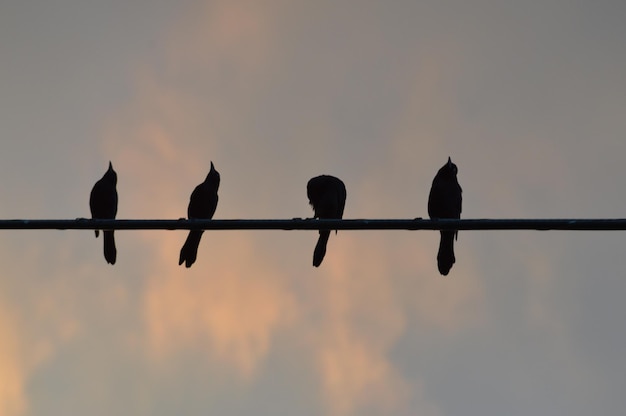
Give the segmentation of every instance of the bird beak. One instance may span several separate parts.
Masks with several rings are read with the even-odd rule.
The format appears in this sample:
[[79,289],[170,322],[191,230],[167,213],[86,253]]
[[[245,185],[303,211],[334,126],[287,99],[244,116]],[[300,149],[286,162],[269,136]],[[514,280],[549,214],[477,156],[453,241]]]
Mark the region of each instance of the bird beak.
[[213,162],[211,160],[210,170],[212,171],[216,170],[214,168]]
[[447,164],[450,165],[452,165],[452,162],[450,157],[449,156]]
[[114,169],[112,168],[112,164],[110,160],[109,165],[109,170],[110,170]]

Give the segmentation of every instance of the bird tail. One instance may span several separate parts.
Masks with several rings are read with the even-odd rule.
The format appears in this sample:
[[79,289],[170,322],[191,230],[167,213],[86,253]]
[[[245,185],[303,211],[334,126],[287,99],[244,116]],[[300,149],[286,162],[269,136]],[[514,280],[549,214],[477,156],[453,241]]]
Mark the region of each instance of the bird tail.
[[99,230],[94,230],[95,232],[95,237],[98,238],[99,236]]
[[313,261],[313,266],[319,267],[322,262],[326,252],[327,243],[329,239],[330,235],[330,231],[326,230],[320,230],[319,234],[320,234],[319,238],[314,250]]
[[198,248],[203,232],[202,230],[190,230],[190,231],[186,240],[180,251],[179,264],[180,266],[184,261],[186,267],[189,268],[196,261]]
[[455,262],[454,247],[454,239],[457,232],[455,231],[440,231],[441,236],[438,254],[437,257],[438,269],[441,274],[445,276],[447,275]]
[[117,254],[114,237],[114,231],[103,231],[104,245],[104,256],[107,262],[113,265],[116,261],[116,254]]

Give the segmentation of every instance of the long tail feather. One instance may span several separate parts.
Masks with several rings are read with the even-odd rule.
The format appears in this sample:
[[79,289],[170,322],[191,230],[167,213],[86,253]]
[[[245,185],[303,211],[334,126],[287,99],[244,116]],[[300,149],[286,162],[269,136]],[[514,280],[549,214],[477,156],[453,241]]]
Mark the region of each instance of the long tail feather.
[[319,267],[322,262],[326,252],[327,243],[330,235],[330,231],[326,230],[321,230],[319,238],[314,250],[313,261],[313,266]]
[[455,262],[454,247],[454,243],[455,231],[441,231],[441,236],[439,248],[437,257],[438,269],[441,274],[445,276],[447,275]]
[[104,245],[104,256],[107,262],[111,264],[115,264],[116,260],[116,254],[117,254],[114,237],[114,231],[103,231]]
[[190,230],[189,234],[180,252],[179,264],[180,266],[185,261],[185,265],[188,269],[196,261],[198,248],[203,232],[202,230]]

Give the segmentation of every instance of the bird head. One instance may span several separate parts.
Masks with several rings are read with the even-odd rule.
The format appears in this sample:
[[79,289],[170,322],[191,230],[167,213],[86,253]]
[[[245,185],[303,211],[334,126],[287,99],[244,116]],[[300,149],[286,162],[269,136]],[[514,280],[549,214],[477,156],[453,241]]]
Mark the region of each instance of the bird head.
[[452,173],[456,176],[458,172],[458,169],[456,165],[451,161],[451,157],[449,157],[448,160],[447,164],[445,166],[448,171]]
[[209,182],[218,187],[220,183],[220,175],[218,171],[214,168],[214,164],[211,160],[210,169],[210,170],[205,180],[205,182]]
[[114,169],[113,169],[111,161],[110,160],[108,169],[105,174],[103,178],[106,178],[107,180],[115,185],[117,184],[117,175]]

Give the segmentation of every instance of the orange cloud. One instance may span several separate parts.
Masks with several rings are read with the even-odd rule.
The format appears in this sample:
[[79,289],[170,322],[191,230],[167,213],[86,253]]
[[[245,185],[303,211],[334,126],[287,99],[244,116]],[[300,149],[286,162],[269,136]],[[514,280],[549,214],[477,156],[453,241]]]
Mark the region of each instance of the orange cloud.
[[368,339],[361,339],[350,332],[350,327],[328,336],[332,338],[328,344],[324,343],[317,352],[327,406],[331,415],[347,415],[357,413],[357,408],[378,408],[384,413],[403,405],[409,396],[409,386],[396,372],[386,357],[386,352],[371,346]]
[[[31,245],[20,252],[18,256],[14,255],[15,247],[3,247],[2,263],[6,265],[3,275],[12,277],[27,276],[26,279],[10,279],[0,280],[0,320],[0,414],[4,416],[16,416],[27,414],[30,404],[27,388],[30,377],[45,363],[49,362],[61,346],[74,338],[80,329],[80,322],[70,310],[72,308],[60,300],[72,298],[77,294],[64,286],[71,278],[64,280],[43,272],[39,267],[43,264],[54,270],[61,262],[46,258],[47,251],[36,245]],[[29,262],[17,264],[21,271],[11,270],[11,258],[28,258]],[[37,281],[38,276],[55,279],[51,281]],[[59,251],[54,251],[56,255],[64,251],[64,246]],[[51,246],[53,241],[49,240],[43,243]],[[71,273],[58,273],[67,276]]]
[[167,45],[167,57],[168,69],[178,74],[196,74],[198,70],[218,79],[225,77],[235,77],[241,81],[247,80],[249,75],[258,74],[267,64],[271,55],[272,38],[273,34],[271,16],[277,9],[271,2],[230,1],[219,1],[217,2],[206,2],[181,21],[180,25],[174,28]]
[[145,315],[149,345],[154,357],[162,360],[191,348],[204,348],[212,361],[229,363],[246,379],[250,379],[271,347],[272,333],[293,323],[298,314],[295,299],[286,286],[283,271],[265,262],[258,254],[258,248],[248,239],[240,234],[231,237],[225,233],[208,232],[203,237],[198,261],[189,271],[176,264],[176,257],[183,240],[178,238],[170,238],[156,247],[163,262],[152,272],[145,297]]
[[[474,309],[482,294],[476,278],[442,280],[435,272],[436,244],[421,243],[424,233],[389,237],[381,233],[342,232],[330,239],[329,252],[320,269],[311,269],[309,253],[302,264],[273,254],[289,245],[289,250],[312,250],[311,238],[305,246],[277,240],[271,245],[247,232],[206,232],[201,243],[198,262],[189,270],[176,264],[185,233],[149,232],[134,234],[148,260],[140,265],[146,276],[141,306],[145,325],[144,342],[154,363],[163,365],[190,350],[203,352],[210,364],[225,363],[246,382],[255,379],[279,332],[288,330],[288,336],[302,338],[307,342],[302,351],[292,351],[316,373],[328,414],[349,416],[365,408],[380,409],[381,413],[400,413],[416,402],[427,415],[438,413],[423,396],[419,379],[406,380],[391,358],[391,351],[412,321],[416,321],[425,328],[453,332],[474,323],[481,315]],[[184,217],[190,192],[206,175],[209,160],[220,154],[215,168],[230,167],[259,186],[254,173],[237,158],[246,142],[225,144],[224,130],[232,136],[241,115],[228,113],[218,100],[231,95],[193,93],[194,88],[204,88],[207,78],[212,89],[221,87],[216,80],[234,76],[241,81],[228,84],[250,89],[263,85],[263,69],[271,61],[273,33],[268,8],[237,2],[218,2],[204,8],[176,31],[169,42],[165,72],[139,70],[137,99],[107,127],[105,147],[119,162],[120,215],[166,217]],[[371,171],[348,190],[348,212],[357,212],[351,206],[385,214],[389,208],[379,201],[396,200],[392,189]],[[391,152],[401,152],[385,165],[412,164],[413,142],[390,143]],[[446,62],[438,61],[423,68],[426,75],[416,88],[437,95],[428,88]],[[227,217],[228,192],[237,193],[227,186],[229,177],[224,171],[216,217]],[[266,194],[284,197],[284,190],[264,182]],[[172,80],[189,79],[197,82],[190,87]],[[365,199],[372,195],[381,195],[376,206]],[[302,213],[309,213],[302,186]],[[270,171],[280,156],[264,162]],[[426,104],[420,100],[409,112]],[[427,170],[434,175],[439,165]]]
[[3,374],[0,378],[0,414],[9,416],[22,414],[26,411],[27,405],[25,394],[25,383],[27,375],[27,371],[24,360],[22,347],[16,324],[8,307],[0,301],[0,374]]
[[314,329],[312,335],[314,339],[319,373],[329,413],[335,415],[346,415],[355,413],[359,408],[366,407],[380,408],[382,413],[403,407],[409,395],[409,386],[393,366],[388,357],[389,350],[404,331],[405,319],[401,306],[394,297],[389,269],[385,259],[375,251],[381,247],[376,244],[365,244],[362,236],[342,232],[330,242],[329,252],[322,266],[325,273],[320,273],[318,287],[319,295],[314,308],[325,317],[319,327]]

